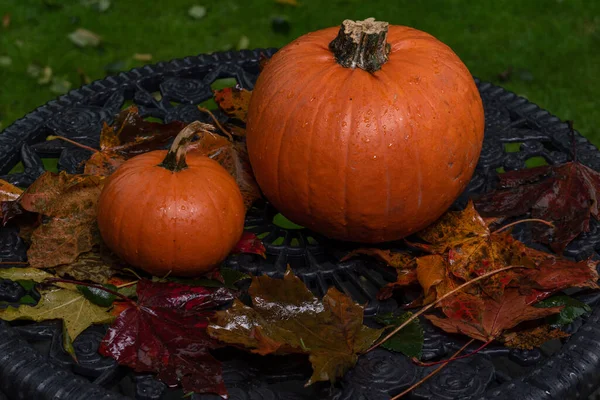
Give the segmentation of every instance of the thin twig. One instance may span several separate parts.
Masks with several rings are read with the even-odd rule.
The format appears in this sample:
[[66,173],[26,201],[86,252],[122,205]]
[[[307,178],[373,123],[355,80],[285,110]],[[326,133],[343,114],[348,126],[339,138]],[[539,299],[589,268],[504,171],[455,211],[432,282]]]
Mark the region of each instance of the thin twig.
[[416,313],[414,314],[402,324],[395,329],[368,349],[365,353],[367,353],[371,351],[379,346],[383,343],[388,340],[418,317],[430,309],[435,306],[448,297],[470,285],[476,282],[494,275],[501,272],[512,269],[517,268],[524,268],[524,266],[508,266],[492,271],[466,282],[452,290],[448,292],[439,298],[434,302],[426,306]]
[[106,292],[118,297],[122,300],[127,302],[131,304],[135,307],[137,307],[137,303],[131,299],[124,295],[116,291],[112,290],[100,285],[83,282],[74,280],[57,278],[50,278],[45,280],[45,282],[50,283],[67,283],[84,286],[95,288]]
[[450,362],[461,359],[467,358],[472,356],[476,354],[485,348],[495,340],[494,337],[483,344],[475,350],[467,354],[460,356],[454,356],[446,360],[442,360],[434,362],[423,362],[413,357],[413,362],[420,366],[425,367],[433,366]]
[[136,281],[132,281],[124,284],[118,285],[116,286],[118,289],[130,286],[132,286],[138,283],[139,282],[137,279]]
[[544,224],[552,228],[556,227],[550,222],[540,219],[530,218],[532,219],[526,219],[515,221],[506,225],[503,226],[491,233],[498,233],[511,227],[522,223],[529,222],[536,222]]
[[141,278],[140,275],[135,271],[129,268],[123,268],[123,271],[129,272],[133,275],[139,279],[137,280],[142,280],[142,276]]
[[[397,400],[409,393],[416,388],[435,375],[443,368],[448,364],[449,360],[446,360],[445,362],[429,374],[417,382],[401,393],[397,395],[389,400]],[[458,356],[461,352],[474,342],[474,339],[472,339],[467,343],[455,353],[452,355],[451,360]]]
[[0,265],[29,265],[29,262],[16,262],[18,261],[11,262],[8,261],[4,262],[0,262]]
[[65,137],[58,135],[53,135],[48,137],[47,141],[48,140],[59,139],[67,142],[83,149],[89,150],[90,151],[94,153],[99,153],[100,151],[99,150],[77,142]]
[[208,114],[213,120],[219,129],[228,137],[230,141],[233,141],[233,137],[231,133],[222,126],[222,125],[215,116],[209,109],[199,106],[198,105],[198,110],[199,110]]

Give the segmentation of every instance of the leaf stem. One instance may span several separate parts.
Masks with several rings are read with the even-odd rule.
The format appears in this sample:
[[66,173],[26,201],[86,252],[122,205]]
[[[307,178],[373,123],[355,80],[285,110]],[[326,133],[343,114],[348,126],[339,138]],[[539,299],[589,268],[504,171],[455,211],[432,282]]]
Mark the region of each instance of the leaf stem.
[[527,222],[536,222],[541,223],[553,228],[555,227],[553,223],[540,219],[530,218],[532,219],[525,219],[513,222],[501,227],[493,232],[491,233],[498,233],[516,225]]
[[438,304],[445,299],[468,286],[476,282],[487,278],[501,272],[516,268],[524,268],[524,266],[511,266],[505,267],[492,271],[466,282],[445,294],[432,303],[426,306],[414,314],[403,323],[364,352],[369,352],[380,346],[383,343],[391,338],[397,333],[421,315]]
[[215,124],[229,139],[231,141],[233,141],[233,137],[231,133],[223,127],[216,117],[209,109],[199,106],[198,107],[199,111],[207,113],[213,120]]
[[49,278],[44,281],[50,283],[67,283],[84,286],[90,287],[102,290],[115,296],[120,298],[120,299],[129,303],[135,307],[137,307],[137,303],[126,296],[116,291],[112,290],[100,285],[94,284],[73,280],[57,278]]
[[82,144],[67,138],[63,136],[57,135],[50,135],[52,136],[48,136],[47,140],[50,140],[59,139],[74,145],[83,149],[89,150],[90,151],[94,153],[100,153],[100,151],[91,147]]
[[468,342],[461,348],[456,352],[453,355],[450,359],[446,361],[436,369],[426,376],[419,381],[414,384],[404,391],[389,400],[397,400],[409,393],[416,388],[435,375],[439,372],[448,364],[450,360],[454,359],[465,349],[476,340],[472,339]]
[[[495,338],[493,338],[482,344],[479,348],[467,354],[460,356],[453,356],[446,360],[442,360],[434,362],[423,362],[413,357],[413,362],[420,366],[425,367],[434,366],[436,365],[448,363],[453,361],[470,357],[476,354],[485,348],[495,340]],[[472,342],[475,340],[473,339],[470,341]]]

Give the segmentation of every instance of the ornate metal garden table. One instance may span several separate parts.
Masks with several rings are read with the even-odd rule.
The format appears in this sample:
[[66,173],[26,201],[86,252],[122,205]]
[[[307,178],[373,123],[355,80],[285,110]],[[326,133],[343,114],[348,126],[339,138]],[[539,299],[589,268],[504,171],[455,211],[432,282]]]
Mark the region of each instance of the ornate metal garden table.
[[[44,171],[41,158],[58,157],[58,169],[81,174],[80,163],[91,155],[88,151],[61,141],[44,141],[49,134],[61,135],[97,148],[102,122],[110,123],[121,109],[132,102],[138,105],[141,114],[166,121],[211,121],[195,105],[212,98],[211,84],[218,79],[234,77],[240,86],[251,89],[258,74],[260,55],[271,56],[275,49],[201,55],[139,68],[86,85],[42,106],[8,127],[0,137],[0,174],[6,174],[21,160],[25,172],[1,177],[20,186],[27,186]],[[535,350],[527,351],[491,346],[472,357],[451,363],[411,394],[414,399],[585,399],[600,381],[600,293],[581,291],[573,295],[593,307],[593,313],[576,321],[566,329],[574,334],[563,342],[555,341]],[[180,399],[184,392],[168,388],[149,375],[137,375],[98,354],[97,349],[106,327],[92,326],[75,340],[74,345],[79,362],[75,364],[62,348],[61,329],[58,322],[10,325],[0,320],[0,398],[21,399]],[[247,224],[254,232],[266,234],[267,259],[247,254],[231,256],[228,265],[249,272],[281,277],[288,263],[314,293],[322,296],[332,284],[365,306],[366,317],[398,309],[402,297],[379,302],[375,296],[380,287],[395,279],[393,270],[365,259],[339,261],[352,247],[348,244],[331,241],[303,229],[289,229],[277,224],[276,213],[268,204],[257,204],[247,215]],[[361,357],[356,367],[336,385],[320,384],[304,388],[311,369],[305,359],[296,357],[260,357],[231,350],[216,353],[224,363],[224,376],[232,399],[353,399],[378,400],[399,393],[430,372],[430,368],[417,367],[405,356],[378,349]],[[494,85],[476,81],[485,106],[486,126],[484,146],[476,172],[468,188],[454,206],[459,207],[473,194],[488,190],[494,185],[497,169],[512,170],[525,168],[528,160],[540,156],[551,165],[569,160],[572,140],[568,125],[525,99]],[[424,322],[426,334],[423,359],[431,360],[447,357],[465,343],[464,339],[443,333]],[[590,232],[581,235],[566,249],[566,255],[578,259],[597,256],[600,249],[600,224],[592,220]],[[26,260],[26,247],[14,229],[3,228],[0,232],[0,256],[4,264]],[[584,138],[576,134],[577,159],[600,172],[600,152]],[[0,300],[8,300],[19,295],[10,281],[1,281]],[[530,242],[530,233],[522,226],[514,232],[521,241]],[[194,395],[193,399],[218,399],[211,395]],[[223,121],[228,118],[217,111],[217,117]]]

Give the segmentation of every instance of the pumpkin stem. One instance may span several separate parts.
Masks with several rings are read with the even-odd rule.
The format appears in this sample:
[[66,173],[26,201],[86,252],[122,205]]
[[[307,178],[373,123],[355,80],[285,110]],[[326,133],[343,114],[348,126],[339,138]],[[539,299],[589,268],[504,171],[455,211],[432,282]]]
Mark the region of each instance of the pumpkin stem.
[[186,157],[187,149],[189,144],[197,133],[202,132],[208,132],[213,129],[212,125],[202,123],[198,121],[194,121],[182,129],[173,142],[170,149],[162,162],[159,166],[174,172],[178,172],[187,168]]
[[373,18],[369,18],[363,21],[344,20],[337,36],[329,45],[330,50],[333,52],[337,63],[346,68],[354,68],[358,67],[368,72],[372,73],[380,69],[385,62],[387,62],[391,46],[386,42],[389,23],[385,22],[377,21]]

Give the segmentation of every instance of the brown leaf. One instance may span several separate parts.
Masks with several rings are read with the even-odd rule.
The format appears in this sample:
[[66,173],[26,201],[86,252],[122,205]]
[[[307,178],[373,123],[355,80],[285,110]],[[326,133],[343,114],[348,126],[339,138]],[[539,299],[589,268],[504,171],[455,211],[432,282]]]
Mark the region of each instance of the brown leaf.
[[496,300],[486,295],[480,296],[465,293],[461,293],[446,300],[443,311],[447,318],[443,318],[433,315],[426,316],[432,323],[447,332],[452,333],[462,333],[472,338],[486,342],[499,336],[503,331],[513,328],[521,322],[538,319],[561,311],[562,307],[536,308],[531,305],[549,294],[549,292],[537,292],[527,295],[521,295],[517,289],[506,289],[501,299]]
[[553,339],[559,339],[568,337],[570,334],[557,328],[552,328],[547,324],[524,330],[515,332],[505,333],[502,337],[505,346],[508,347],[529,350],[536,348]]
[[141,61],[146,62],[151,61],[153,57],[152,54],[146,53],[136,53],[133,55],[133,59],[137,61]]
[[246,123],[246,119],[251,96],[252,92],[242,88],[233,87],[228,87],[214,92],[214,98],[219,108],[229,116],[240,120]]
[[544,166],[508,172],[499,176],[500,181],[495,191],[484,195],[476,201],[476,207],[481,214],[487,216],[520,216],[530,211],[531,217],[554,223],[554,229],[541,224],[532,225],[534,239],[550,245],[555,252],[562,253],[566,246],[581,233],[589,230],[589,216],[599,219],[600,173],[578,162],[570,162],[565,164],[553,166]]
[[253,353],[264,354],[277,354],[302,353],[309,354],[314,373],[307,384],[325,380],[335,381],[357,362],[358,354],[366,350],[381,335],[381,330],[372,329],[363,325],[363,308],[353,302],[350,298],[333,288],[329,289],[323,300],[319,301],[289,269],[282,280],[269,278],[268,276],[253,277],[249,291],[253,306],[249,307],[236,299],[230,309],[217,312],[216,322],[210,325],[208,329],[210,335],[226,343],[250,349]]
[[19,200],[21,207],[28,211],[41,214],[48,218],[43,219],[41,225],[34,229],[31,235],[31,245],[27,253],[29,263],[32,267],[41,268],[53,267],[74,262],[79,254],[90,251],[92,247],[100,242],[96,224],[96,203],[104,182],[104,177],[85,175],[71,175],[64,172],[57,174],[48,171],[38,178],[23,194]]
[[94,249],[94,251],[81,254],[73,263],[59,266],[55,268],[56,274],[61,277],[70,278],[80,281],[90,281],[96,283],[103,284],[108,283],[111,277],[120,272],[121,263],[119,259],[106,251],[102,252],[98,249]]
[[186,126],[182,122],[176,121],[166,124],[145,121],[140,115],[136,106],[132,105],[118,114],[112,126],[104,124],[100,136],[100,152],[96,153],[86,162],[84,171],[86,174],[108,176],[125,161],[135,155],[162,148]]
[[2,25],[4,29],[8,29],[11,23],[11,14],[9,13],[7,13],[3,15],[2,20]]
[[261,197],[260,190],[254,178],[249,161],[245,143],[241,142],[232,142],[222,136],[210,133],[206,133],[199,140],[191,144],[188,151],[188,155],[195,152],[213,159],[218,162],[234,177],[243,196],[246,209],[250,208],[254,201]]

